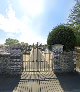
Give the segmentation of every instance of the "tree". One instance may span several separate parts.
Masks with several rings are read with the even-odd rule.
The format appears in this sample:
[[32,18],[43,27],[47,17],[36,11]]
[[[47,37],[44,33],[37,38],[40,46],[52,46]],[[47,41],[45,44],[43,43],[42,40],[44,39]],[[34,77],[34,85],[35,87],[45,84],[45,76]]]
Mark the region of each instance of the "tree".
[[12,45],[19,44],[19,41],[17,39],[13,39],[10,38],[6,39],[5,44],[6,45],[10,45],[8,46]]
[[71,14],[69,16],[68,21],[69,19],[68,24],[69,26],[75,29],[74,33],[76,37],[76,46],[80,46],[80,0],[76,0],[76,3],[72,10],[71,9]]
[[22,42],[19,44],[26,46],[28,46],[28,43]]
[[22,48],[23,51],[27,49],[28,45],[28,43],[21,42],[20,44]]
[[52,30],[49,34],[47,40],[47,44],[49,45],[49,49],[51,49],[52,45],[56,44],[60,44],[64,45],[64,49],[65,51],[72,50],[73,50],[75,46],[76,40],[73,30],[73,29],[65,25],[60,25],[56,27],[52,29]]
[[74,45],[79,46],[80,46],[80,32],[76,31],[77,32],[74,32],[76,39],[76,44]]
[[69,20],[68,23],[69,25],[77,29],[78,31],[80,28],[80,1],[79,0],[75,0],[76,2],[76,3],[72,10],[71,11],[71,12],[68,19]]

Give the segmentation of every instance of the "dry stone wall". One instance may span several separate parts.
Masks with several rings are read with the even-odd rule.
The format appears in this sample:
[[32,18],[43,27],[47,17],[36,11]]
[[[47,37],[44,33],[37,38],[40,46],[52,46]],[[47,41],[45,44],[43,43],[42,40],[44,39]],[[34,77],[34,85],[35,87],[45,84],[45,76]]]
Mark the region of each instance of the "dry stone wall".
[[80,47],[77,47],[76,50],[76,58],[77,60],[76,65],[76,69],[79,73],[80,71]]
[[10,49],[10,68],[11,66],[10,70],[12,74],[15,73],[16,74],[21,72],[22,66],[22,53],[21,48],[18,44],[18,46],[14,45],[16,46],[11,46]]
[[54,54],[54,58],[53,61],[54,63],[54,72],[62,73],[63,72],[70,72],[74,71],[74,57],[73,52],[65,52],[61,53],[59,55],[59,53],[55,56]]
[[[13,45],[15,46],[7,47],[7,48],[6,52],[10,53],[10,55],[8,54],[9,55],[6,54],[2,55],[1,53],[0,60],[0,73],[3,72],[7,71],[6,72],[8,73],[15,74],[21,73],[22,68],[23,66],[22,67],[23,63],[22,65],[23,58],[23,54],[21,49],[23,48],[19,45]],[[57,50],[59,49],[54,48],[53,56],[51,57],[54,57],[50,59],[53,60],[53,63],[51,63],[50,67],[52,67],[54,72],[59,72],[60,73],[65,72],[69,72],[74,71],[75,66],[74,65],[74,54],[71,50],[71,52],[63,52],[62,49],[61,50],[62,46],[58,45],[60,46],[57,47],[61,49]],[[56,51],[54,50],[56,49]]]
[[9,73],[10,66],[9,68],[10,60],[10,54],[0,54],[0,73],[3,74],[1,73],[5,74],[3,73]]
[[13,45],[15,46],[6,47],[8,48],[4,47],[6,48],[3,50],[4,51],[0,53],[0,73],[4,73],[2,72],[6,73],[15,74],[21,73],[22,65],[22,55],[21,46],[17,45]]

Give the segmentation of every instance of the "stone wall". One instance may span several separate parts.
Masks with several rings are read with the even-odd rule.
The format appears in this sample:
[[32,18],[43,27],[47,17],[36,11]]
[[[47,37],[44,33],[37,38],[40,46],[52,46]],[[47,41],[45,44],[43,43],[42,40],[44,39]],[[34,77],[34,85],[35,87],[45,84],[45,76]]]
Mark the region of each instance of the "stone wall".
[[[21,61],[24,61],[25,58],[23,58],[23,54],[21,50],[21,46],[17,45],[13,45],[15,46],[8,47],[6,51],[9,53],[10,53],[10,55],[6,55],[5,53],[4,55],[0,54],[3,56],[0,56],[0,72],[4,72],[7,71],[7,73],[15,74],[14,73],[16,74],[21,73],[21,70],[23,66],[23,62]],[[50,66],[51,67],[52,67],[54,72],[69,72],[74,71],[75,66],[74,65],[74,53],[72,52],[63,52],[59,50],[57,50],[53,52],[53,55],[51,51],[51,56],[48,54],[46,54],[47,59],[45,60],[48,61],[50,60],[48,59],[52,60],[49,62]],[[53,64],[52,62],[53,60]],[[41,54],[40,55],[41,57]],[[44,56],[45,58],[45,55]],[[29,61],[29,58],[28,59]],[[40,59],[41,61],[41,58]],[[44,58],[43,59],[44,61]]]
[[3,73],[16,74],[21,73],[22,65],[22,57],[23,55],[21,50],[21,46],[17,45],[13,45],[15,46],[9,46],[4,48],[6,49],[1,48],[0,57],[0,73],[2,73],[5,72]]
[[10,54],[0,54],[0,74],[4,73],[2,74],[7,73],[9,73],[10,66],[9,68],[10,60]]
[[54,54],[54,60],[53,58],[54,66],[54,72],[61,72],[59,73],[66,72],[70,72],[74,71],[74,66],[75,68],[74,63],[74,57],[73,52],[64,52],[62,53],[58,54],[60,53],[56,54],[56,57]]
[[22,59],[23,55],[21,49],[22,48],[18,45],[13,45],[15,46],[12,46],[8,49],[10,49],[10,71],[12,72],[9,72],[13,74],[14,72],[16,74],[21,72],[22,66]]
[[77,47],[76,50],[76,61],[77,59],[76,66],[76,71],[80,72],[80,47]]

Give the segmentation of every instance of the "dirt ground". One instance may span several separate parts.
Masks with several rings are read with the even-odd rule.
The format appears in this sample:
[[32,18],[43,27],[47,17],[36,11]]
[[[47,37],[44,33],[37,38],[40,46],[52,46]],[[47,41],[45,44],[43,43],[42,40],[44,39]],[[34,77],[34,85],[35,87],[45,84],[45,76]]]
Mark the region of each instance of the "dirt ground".
[[55,74],[52,72],[26,72],[22,73],[22,75],[11,76],[7,75],[3,76],[5,75],[0,75],[0,92],[80,92],[80,74],[76,73],[69,73],[59,74]]

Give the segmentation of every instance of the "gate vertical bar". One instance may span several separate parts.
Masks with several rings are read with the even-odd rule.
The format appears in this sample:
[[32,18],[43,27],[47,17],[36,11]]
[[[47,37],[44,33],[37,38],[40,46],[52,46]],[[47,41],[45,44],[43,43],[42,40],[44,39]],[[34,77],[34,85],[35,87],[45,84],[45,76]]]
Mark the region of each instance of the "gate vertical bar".
[[[29,72],[30,70],[30,60],[29,58],[29,63],[28,61],[29,67]],[[30,45],[29,47],[29,52],[30,50]],[[30,55],[28,56],[30,57]]]
[[37,44],[37,61],[36,59],[37,67],[37,72],[38,70],[38,41]]
[[35,67],[34,56],[34,42],[33,44],[33,64],[32,62],[33,71],[35,71]]
[[[40,53],[40,57],[39,66],[41,72],[41,65],[42,57]],[[42,49],[42,46],[39,48]]]

